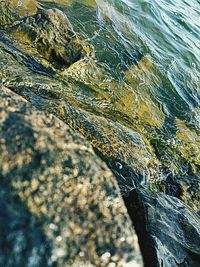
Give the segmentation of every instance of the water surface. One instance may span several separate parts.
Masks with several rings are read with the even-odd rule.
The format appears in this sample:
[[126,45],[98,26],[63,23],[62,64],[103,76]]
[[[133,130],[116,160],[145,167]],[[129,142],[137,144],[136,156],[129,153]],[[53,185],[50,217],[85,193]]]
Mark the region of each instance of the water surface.
[[[83,77],[82,84],[78,98],[80,103],[85,101],[84,108],[88,110],[110,118],[136,130],[145,137],[154,150],[158,158],[167,169],[176,174],[199,175],[200,157],[200,59],[200,2],[196,0],[187,1],[183,0],[170,1],[166,0],[155,1],[151,0],[123,0],[69,1],[67,5],[65,1],[42,1],[47,7],[57,7],[63,10],[69,18],[75,30],[85,38],[95,49],[96,62],[93,73],[88,73],[88,77]],[[100,76],[96,75],[96,68],[101,69]]]

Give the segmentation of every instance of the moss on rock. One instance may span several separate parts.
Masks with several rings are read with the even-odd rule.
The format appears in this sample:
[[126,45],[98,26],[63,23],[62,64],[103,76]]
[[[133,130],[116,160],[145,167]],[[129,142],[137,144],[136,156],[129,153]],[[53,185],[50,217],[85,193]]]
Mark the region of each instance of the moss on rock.
[[29,43],[34,46],[35,46],[39,53],[52,63],[56,68],[68,67],[74,63],[85,57],[94,56],[93,50],[90,45],[82,40],[74,31],[66,15],[61,11],[57,9],[49,9],[47,10],[43,10],[31,17],[29,17],[22,21],[21,23],[10,29],[10,33],[16,38]]
[[1,0],[0,3],[0,15],[1,13],[0,20],[0,27],[1,29],[5,29],[12,25],[12,24],[16,22],[22,18],[36,13],[37,12],[38,2],[35,0],[20,0],[22,1],[14,0],[5,0],[7,1]]

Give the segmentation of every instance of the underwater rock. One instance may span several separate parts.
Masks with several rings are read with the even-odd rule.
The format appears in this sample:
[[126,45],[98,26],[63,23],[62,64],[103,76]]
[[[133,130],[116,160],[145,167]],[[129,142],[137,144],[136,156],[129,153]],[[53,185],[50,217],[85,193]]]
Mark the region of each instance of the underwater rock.
[[36,0],[20,0],[22,1],[14,0],[1,0],[0,3],[0,15],[1,13],[0,20],[0,29],[5,29],[12,25],[15,21],[16,22],[22,18],[27,16],[35,14],[37,12],[37,8],[38,4]]
[[59,8],[67,7],[74,4],[75,3],[79,2],[83,4],[94,8],[96,7],[96,3],[95,0],[66,0],[68,1],[64,0],[40,0],[38,1],[44,4],[46,4],[46,2],[49,6],[50,2],[52,4],[59,5]]
[[177,129],[176,133],[176,137],[179,141],[178,146],[182,156],[189,162],[194,173],[198,171],[199,170],[200,172],[200,137],[198,133],[193,130],[189,129],[184,121],[180,121],[182,120],[176,118],[175,121]]
[[68,19],[66,15],[61,11],[57,9],[50,9],[46,10],[42,10],[34,16],[24,19],[21,23],[10,29],[10,32],[14,37],[26,42],[30,43],[35,46],[39,53],[52,63],[56,68],[68,67],[72,64],[83,58],[88,57],[94,55],[93,50],[90,45],[82,40],[74,31],[71,24]]
[[200,212],[200,177],[190,174],[192,175],[178,176],[173,177],[169,176],[164,183],[165,189],[165,193],[172,196],[176,197],[180,199],[185,203],[190,206],[193,210],[197,212],[197,213]]
[[157,193],[141,189],[136,189],[131,192],[128,197],[125,198],[125,202],[137,233],[144,260],[144,266],[151,267],[164,267],[162,266],[171,267],[195,267],[199,266],[200,258],[200,217],[193,212],[189,207],[176,198],[161,193]]
[[[61,119],[77,132],[84,136],[92,144],[96,151],[116,174],[121,188],[124,193],[133,189],[137,184],[149,182],[158,178],[161,179],[162,175],[160,171],[160,164],[153,152],[145,143],[142,136],[137,132],[114,121],[88,112],[79,107],[77,103],[80,97],[81,91],[79,91],[79,97],[77,100],[74,87],[70,96],[70,84],[65,84],[60,81],[46,68],[37,62],[35,57],[30,57],[13,46],[13,43],[6,39],[2,43],[0,37],[0,80],[2,75],[3,84],[19,94],[27,98],[32,104],[38,108],[54,114]],[[12,68],[13,64],[15,64],[16,68]]]
[[[140,92],[137,94],[138,100],[137,116],[141,122],[145,125],[146,124],[152,127],[160,128],[164,124],[165,116],[158,103],[156,103],[155,99],[152,99],[152,93],[149,89],[149,84],[155,83],[158,79],[156,75],[156,70],[149,55],[145,55],[136,65],[131,66],[129,70],[127,70],[125,74],[125,78],[128,84],[132,87],[134,92]],[[127,97],[125,94],[125,104]]]
[[142,266],[136,235],[133,229],[114,177],[105,164],[97,157],[89,144],[81,137],[73,132],[61,121],[53,116],[35,109],[20,96],[3,87],[0,91],[0,189],[0,265],[7,267],[29,266],[30,267],[53,266]]
[[[157,131],[160,136],[160,139],[156,138],[151,140],[151,144],[154,146],[156,155],[161,162],[166,173],[166,178],[158,185],[161,189],[165,193],[176,197],[180,199],[185,203],[189,205],[192,209],[199,213],[200,209],[200,140],[198,132],[193,128],[189,127],[186,122],[177,118],[175,118],[168,122],[161,131]],[[169,127],[173,128],[174,133],[172,134],[168,135],[168,131]]]
[[62,120],[74,130],[86,138],[92,145],[96,152],[109,166],[116,176],[122,192],[126,194],[129,191],[136,187],[147,183],[151,183],[151,178],[154,182],[157,178],[161,179],[162,175],[159,162],[154,156],[148,148],[142,138],[137,132],[109,119],[81,110],[77,110],[66,101],[56,100],[46,100],[40,108],[52,113]]

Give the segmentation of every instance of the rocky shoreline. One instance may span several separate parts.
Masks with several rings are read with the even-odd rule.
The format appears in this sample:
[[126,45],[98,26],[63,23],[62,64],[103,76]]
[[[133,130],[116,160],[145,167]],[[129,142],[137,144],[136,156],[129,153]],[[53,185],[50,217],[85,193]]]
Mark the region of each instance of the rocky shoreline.
[[[0,11],[2,15],[0,19],[0,157],[1,198],[0,221],[0,266],[10,267],[17,266],[37,267],[44,266],[93,266],[124,267],[132,266],[160,267],[167,266],[198,267],[200,260],[200,236],[199,199],[198,154],[195,162],[187,160],[191,170],[183,178],[181,162],[185,162],[187,158],[182,158],[182,152],[188,144],[183,143],[176,157],[180,162],[179,177],[170,175],[165,180],[165,175],[167,167],[153,150],[158,143],[149,142],[144,134],[136,126],[130,128],[119,120],[125,116],[130,124],[132,118],[123,113],[121,99],[116,99],[115,109],[107,110],[111,95],[110,84],[120,93],[121,85],[114,80],[110,80],[109,73],[99,66],[94,47],[75,31],[70,21],[62,9],[62,1],[55,1],[61,8],[47,9],[36,1],[24,0],[22,6],[16,1],[0,1]],[[154,112],[159,114],[160,122],[152,121],[152,132],[163,124],[163,118],[154,105]],[[126,70],[126,76],[129,84],[136,82]],[[153,187],[157,180],[166,189],[162,190]],[[143,58],[135,70],[145,63]],[[178,138],[183,141],[180,127]],[[98,84],[103,84],[104,90],[99,89]],[[94,110],[91,105],[93,101],[96,105]],[[142,118],[140,123],[147,123]],[[177,120],[177,125],[183,125]]]

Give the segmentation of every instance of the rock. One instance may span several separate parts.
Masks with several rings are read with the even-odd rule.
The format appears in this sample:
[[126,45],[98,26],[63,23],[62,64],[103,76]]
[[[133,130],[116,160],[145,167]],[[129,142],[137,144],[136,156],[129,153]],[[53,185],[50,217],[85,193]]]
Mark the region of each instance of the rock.
[[[155,74],[156,72],[155,66],[153,64],[150,55],[146,55],[135,65],[131,66],[130,69],[125,72],[125,78],[127,82],[132,88],[135,93],[139,90],[139,94],[137,94],[138,102],[137,115],[140,121],[145,125],[150,125],[148,126],[159,128],[163,126],[165,119],[165,115],[161,109],[158,103],[152,97],[152,93],[149,88],[153,83],[157,82],[158,79]],[[125,99],[130,97],[125,95],[124,97]],[[129,105],[133,105],[133,103],[129,103]]]
[[83,58],[88,57],[93,55],[93,51],[90,45],[82,40],[74,31],[66,15],[61,11],[57,9],[50,9],[46,10],[42,10],[34,16],[24,19],[21,23],[10,29],[10,32],[14,37],[26,42],[31,43],[39,52],[42,55],[53,64],[56,68],[68,67],[79,60]]
[[[173,135],[169,145],[167,137],[156,131],[151,132],[153,127],[145,129],[146,125],[144,121],[145,117],[151,126],[159,127],[162,123],[155,125],[146,115],[161,122],[165,119],[154,110],[153,103],[145,96],[151,93],[146,91],[142,93],[142,101],[137,102],[139,98],[132,86],[134,79],[134,70],[142,74],[151,67],[150,61],[145,62],[145,56],[140,62],[137,67],[131,69],[126,78],[129,82],[129,86],[124,83],[120,83],[112,79],[103,67],[100,68],[98,62],[92,58],[84,58],[74,63],[67,68],[63,68],[62,71],[52,68],[52,64],[39,53],[32,44],[27,44],[10,37],[8,33],[4,33],[0,38],[0,79],[5,86],[24,96],[35,105],[39,108],[51,112],[60,117],[82,134],[84,134],[93,145],[96,150],[109,165],[118,178],[120,185],[124,192],[132,190],[135,186],[135,180],[144,183],[146,179],[153,187],[156,181],[156,189],[160,190],[162,180],[171,172],[176,177],[186,175],[190,176],[189,171],[184,167],[188,165],[187,159],[194,161],[191,157],[183,158],[180,154],[174,146]],[[75,113],[66,112],[65,116],[59,115],[60,104],[63,100],[64,106],[66,101],[75,111]],[[187,202],[196,209],[198,209],[199,198],[195,188],[192,192],[193,196],[191,202],[187,192]],[[48,99],[52,99],[56,107],[52,110],[48,105]],[[37,30],[47,23],[45,18],[41,23],[35,26]],[[188,146],[183,139],[181,146],[186,150]],[[171,194],[183,199],[183,194]],[[13,33],[19,26],[19,29],[24,22],[12,29]],[[139,117],[138,108],[143,111]],[[168,125],[164,124],[163,128],[167,129]],[[108,130],[107,126],[112,124],[113,125]],[[126,132],[131,132],[131,138]],[[94,136],[90,129],[94,129]],[[170,183],[165,188],[171,187]],[[191,190],[187,190],[190,196]],[[126,127],[119,125],[123,123]],[[62,40],[62,33],[59,38]]]
[[199,133],[198,133],[194,130],[189,129],[184,121],[179,120],[181,119],[176,118],[175,121],[177,130],[176,133],[176,137],[178,140],[178,146],[180,153],[188,162],[191,166],[192,171],[195,173],[199,171],[200,173],[200,138]]
[[144,259],[144,266],[153,267],[164,267],[162,266],[171,267],[195,267],[199,266],[200,258],[200,217],[195,214],[191,209],[176,198],[168,196],[162,193],[156,193],[141,189],[133,190],[125,200],[128,211],[133,221],[139,240]]
[[[121,52],[121,39],[117,47],[115,38],[100,26],[98,30],[89,23],[84,24],[85,29],[91,28],[92,35],[87,39],[96,40],[95,50],[99,56],[94,59],[94,49],[77,34],[64,13],[56,9],[41,10],[35,15],[27,13],[13,15],[13,1],[1,2],[2,16],[1,28],[10,28],[0,33],[0,82],[23,96],[39,109],[45,110],[48,114],[36,110],[20,97],[3,88],[0,92],[1,100],[0,107],[0,219],[3,226],[0,230],[0,265],[8,267],[19,266],[35,267],[46,266],[128,266],[141,266],[136,237],[122,200],[115,179],[108,168],[96,155],[98,155],[106,162],[117,178],[131,217],[136,227],[146,266],[149,267],[198,266],[199,256],[199,218],[186,206],[176,198],[136,188],[146,184],[147,179],[154,187],[154,180],[163,181],[163,176],[169,178],[176,166],[176,174],[188,174],[177,181],[174,175],[175,180],[164,179],[169,194],[180,198],[196,210],[199,204],[198,185],[199,157],[198,153],[199,146],[191,145],[191,138],[199,145],[198,134],[181,120],[175,120],[176,131],[172,133],[170,141],[161,133],[165,127],[168,132],[168,123],[166,114],[171,111],[171,104],[162,110],[158,101],[152,98],[148,85],[154,86],[162,85],[162,78],[149,59],[140,52],[140,61],[126,53],[119,59],[117,55]],[[85,137],[92,145],[96,154],[84,139],[74,133],[65,123]],[[76,5],[69,7],[74,17],[74,6],[79,13],[84,5]],[[102,57],[102,47],[112,43]],[[124,67],[120,62],[127,58],[131,60]],[[179,191],[171,193],[174,184]],[[191,170],[193,179],[188,180]],[[111,77],[114,72],[116,76],[120,73],[119,77]],[[55,114],[62,122],[49,113]],[[111,52],[115,45],[116,51]],[[100,41],[98,34],[103,37]],[[123,78],[127,80],[118,82]]]
[[[157,138],[151,140],[151,144],[154,146],[156,154],[166,171],[166,179],[163,180],[159,186],[161,186],[166,194],[177,197],[187,204],[193,209],[199,213],[200,207],[200,148],[200,140],[198,130],[191,126],[191,124],[177,118],[175,118],[165,124],[164,129],[159,131],[160,136],[160,140]],[[169,135],[169,128],[173,129],[174,133]]]
[[[52,74],[34,59],[37,57],[30,57],[14,47],[12,42],[6,40],[2,42],[0,37],[0,63],[2,66],[0,70],[0,75],[4,76],[3,80],[3,84],[20,94],[24,96],[34,105],[38,108],[54,114],[81,134],[92,144],[95,149],[108,164],[116,174],[121,188],[124,193],[133,189],[138,184],[157,179],[162,177],[159,161],[155,157],[154,153],[149,146],[146,145],[141,135],[132,129],[125,127],[114,121],[85,111],[79,107],[80,103],[78,101],[81,93],[80,88],[76,95],[76,87],[70,92],[71,83],[63,83]],[[90,104],[86,98],[82,98],[85,104],[92,105],[90,97]],[[9,67],[15,65],[15,68]]]
[[147,147],[140,134],[118,123],[100,116],[98,116],[82,110],[77,110],[65,101],[55,100],[47,100],[39,108],[43,109],[54,114],[87,139],[92,145],[97,153],[109,166],[117,177],[122,192],[125,194],[137,186],[144,185],[162,177],[162,173],[160,171],[160,166],[158,161]]
[[170,176],[168,176],[162,183],[162,185],[164,189],[163,191],[167,194],[178,198],[182,200],[185,204],[189,205],[192,209],[198,213],[200,210],[200,181],[199,177],[191,174],[192,175],[174,176],[176,177]]
[[0,266],[10,267],[17,266],[33,267],[48,266],[128,266],[142,266],[136,236],[129,219],[115,179],[105,164],[96,156],[91,147],[82,137],[73,133],[63,122],[51,115],[36,110],[21,97],[3,87],[0,91],[0,198]]
[[0,20],[0,29],[5,29],[22,18],[36,13],[38,4],[36,0],[20,0],[22,1],[14,0],[1,0],[0,3],[0,15],[1,13]]
[[48,7],[49,3],[57,5],[59,5],[59,8],[68,7],[78,2],[80,2],[80,3],[88,6],[91,7],[95,8],[97,6],[95,0],[66,0],[68,1],[64,0],[40,0],[41,3],[46,4],[47,1],[47,5]]

